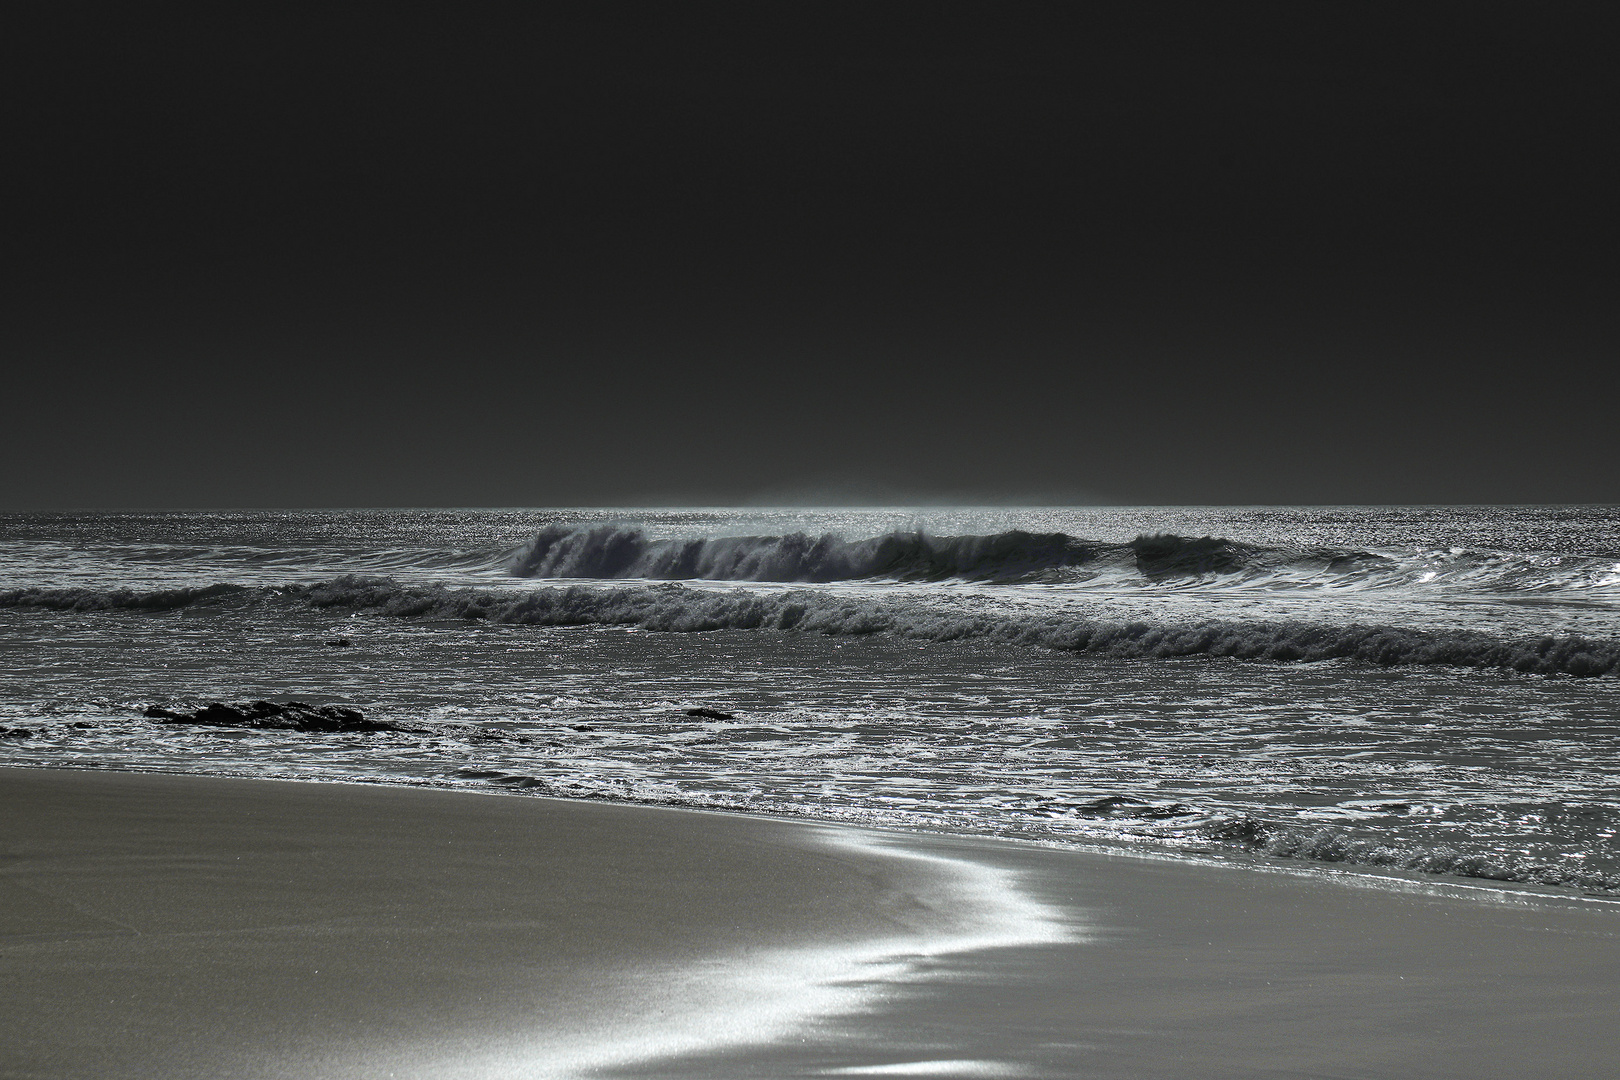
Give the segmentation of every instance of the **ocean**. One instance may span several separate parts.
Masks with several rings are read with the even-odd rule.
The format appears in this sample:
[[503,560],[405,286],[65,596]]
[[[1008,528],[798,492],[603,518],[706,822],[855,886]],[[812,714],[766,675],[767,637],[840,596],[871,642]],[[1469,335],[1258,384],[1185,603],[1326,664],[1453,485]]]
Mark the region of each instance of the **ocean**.
[[[1620,883],[1620,506],[1520,507],[436,510],[36,513],[0,515],[0,764],[406,784],[719,809],[1088,847],[1127,845],[1174,857],[1271,862],[1351,873],[1440,874],[1610,895]],[[184,722],[209,703],[260,700],[359,709],[367,727]]]

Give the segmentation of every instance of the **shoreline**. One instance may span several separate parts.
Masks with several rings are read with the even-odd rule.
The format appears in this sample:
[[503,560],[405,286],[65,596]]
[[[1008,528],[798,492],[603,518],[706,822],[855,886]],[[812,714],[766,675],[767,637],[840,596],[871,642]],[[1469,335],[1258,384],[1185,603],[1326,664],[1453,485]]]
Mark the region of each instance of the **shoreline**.
[[1608,974],[1620,960],[1620,927],[1611,902],[1388,875],[1369,888],[1366,875],[1232,865],[1163,855],[1060,850],[1028,842],[879,830],[744,813],[536,797],[463,799],[506,792],[103,770],[3,768],[0,795],[9,825],[0,868],[6,972],[0,999],[18,1034],[0,1057],[0,1075],[341,1076],[1057,1076],[1454,1075],[1461,1059],[1472,1076],[1559,1076],[1601,1070],[1615,1019]]
[[231,771],[183,772],[160,766],[47,765],[31,762],[23,764],[0,763],[0,769],[123,775],[257,780],[293,784],[455,793],[469,795],[683,812],[918,839],[940,838],[1089,856],[1128,858],[1328,880],[1352,888],[1434,891],[1443,894],[1519,897],[1530,903],[1620,906],[1620,892],[1603,892],[1581,885],[1416,869],[1378,862],[1362,862],[1273,854],[1260,850],[1215,850],[1195,846],[1183,847],[1130,836],[1094,836],[1059,839],[824,818],[768,808],[740,809],[599,794],[579,795],[530,792],[523,787],[489,789],[424,780],[377,777],[257,776]]

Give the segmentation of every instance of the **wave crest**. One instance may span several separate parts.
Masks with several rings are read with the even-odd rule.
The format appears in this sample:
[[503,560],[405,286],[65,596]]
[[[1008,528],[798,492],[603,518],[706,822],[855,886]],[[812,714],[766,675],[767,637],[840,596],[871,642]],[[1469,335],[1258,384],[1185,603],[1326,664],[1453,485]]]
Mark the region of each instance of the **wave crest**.
[[871,580],[1095,584],[1111,587],[1181,584],[1350,589],[1412,588],[1460,590],[1467,593],[1567,593],[1584,599],[1620,591],[1620,565],[1609,556],[1456,549],[1377,552],[1345,547],[1298,545],[1270,546],[1222,537],[1145,532],[1125,544],[1083,539],[1059,532],[1037,533],[1015,530],[986,535],[934,536],[920,531],[895,532],[856,541],[833,535],[651,537],[637,526],[554,526],[504,556],[505,569],[517,577],[564,579],[722,580],[795,583]]
[[1534,674],[1596,676],[1620,672],[1620,642],[1573,635],[1502,638],[1469,629],[1423,630],[1385,625],[1335,625],[1286,621],[1114,621],[1036,612],[971,613],[903,599],[881,600],[806,589],[773,592],[701,590],[672,583],[637,586],[558,586],[523,592],[403,584],[392,579],[347,576],[322,583],[271,588],[220,584],[191,589],[157,590],[25,589],[0,592],[0,606],[76,611],[117,610],[164,611],[212,601],[234,599],[369,612],[409,618],[470,619],[536,626],[627,626],[652,631],[687,632],[770,629],[844,636],[880,633],[931,642],[977,639],[1123,658],[1225,657],[1268,661],[1352,660],[1383,666],[1420,665],[1495,668]]
[[1428,631],[1377,625],[1338,626],[1280,621],[1112,622],[1061,615],[1026,614],[980,615],[941,610],[927,605],[857,599],[807,589],[774,593],[701,591],[673,584],[611,588],[572,586],[543,589],[521,594],[399,585],[389,579],[343,579],[298,589],[310,604],[414,617],[463,618],[542,626],[631,626],[646,630],[680,632],[774,629],[842,636],[880,633],[933,642],[980,639],[1122,658],[1224,657],[1276,661],[1354,660],[1383,666],[1426,665],[1508,669],[1525,673],[1594,676],[1620,671],[1620,643],[1574,636],[1503,639],[1468,630]]
[[507,555],[506,567],[513,576],[558,579],[721,580],[798,583],[868,580],[931,581],[959,580],[995,583],[1075,582],[1105,576],[1111,583],[1151,584],[1167,580],[1254,579],[1278,575],[1371,583],[1400,575],[1390,558],[1358,550],[1265,547],[1220,537],[1190,537],[1164,533],[1142,534],[1126,544],[1087,540],[1060,533],[1035,533],[1013,530],[987,535],[935,536],[922,532],[896,532],[854,541],[836,535],[726,536],[652,539],[639,528],[605,525],[589,527],[550,526]]
[[1094,560],[1105,548],[1058,533],[1036,534],[1016,530],[984,536],[934,537],[921,532],[895,532],[855,542],[831,534],[815,537],[807,535],[706,537],[687,539],[651,539],[638,529],[606,526],[579,529],[553,525],[511,554],[508,567],[514,576],[553,578],[629,578],[670,580],[693,579],[816,583],[877,578],[926,581],[950,580],[1015,581]]
[[33,608],[64,611],[134,610],[143,611],[161,611],[178,609],[209,600],[237,597],[249,592],[248,587],[225,583],[214,583],[206,586],[153,590],[74,588],[23,588],[0,591],[0,608]]

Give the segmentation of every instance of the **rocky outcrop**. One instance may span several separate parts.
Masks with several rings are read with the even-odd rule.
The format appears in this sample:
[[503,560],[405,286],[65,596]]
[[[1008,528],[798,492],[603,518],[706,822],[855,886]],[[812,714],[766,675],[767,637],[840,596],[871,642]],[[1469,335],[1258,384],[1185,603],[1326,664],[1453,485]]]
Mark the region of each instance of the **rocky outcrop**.
[[685,709],[685,716],[710,719],[720,721],[727,721],[736,719],[735,715],[706,707],[698,707]]
[[191,711],[169,709],[157,706],[149,707],[143,714],[146,718],[168,723],[332,733],[399,732],[422,732],[426,730],[382,721],[369,720],[356,708],[331,705],[315,706],[300,702],[277,703],[262,700],[239,704],[212,703]]

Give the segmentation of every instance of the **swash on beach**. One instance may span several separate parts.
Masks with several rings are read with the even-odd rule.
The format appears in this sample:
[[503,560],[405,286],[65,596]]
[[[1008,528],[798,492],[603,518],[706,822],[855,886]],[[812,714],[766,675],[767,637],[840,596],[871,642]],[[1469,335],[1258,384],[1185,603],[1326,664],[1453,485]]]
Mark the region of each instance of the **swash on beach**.
[[[390,782],[725,809],[1065,844],[1134,843],[1159,851],[1384,873],[1388,868],[1609,893],[1619,890],[1620,508],[1575,507],[856,510],[477,510],[41,513],[0,516],[0,643],[10,675],[0,695],[0,760],[6,764]],[[316,731],[174,722],[208,704],[259,699],[358,709],[379,731]]]

